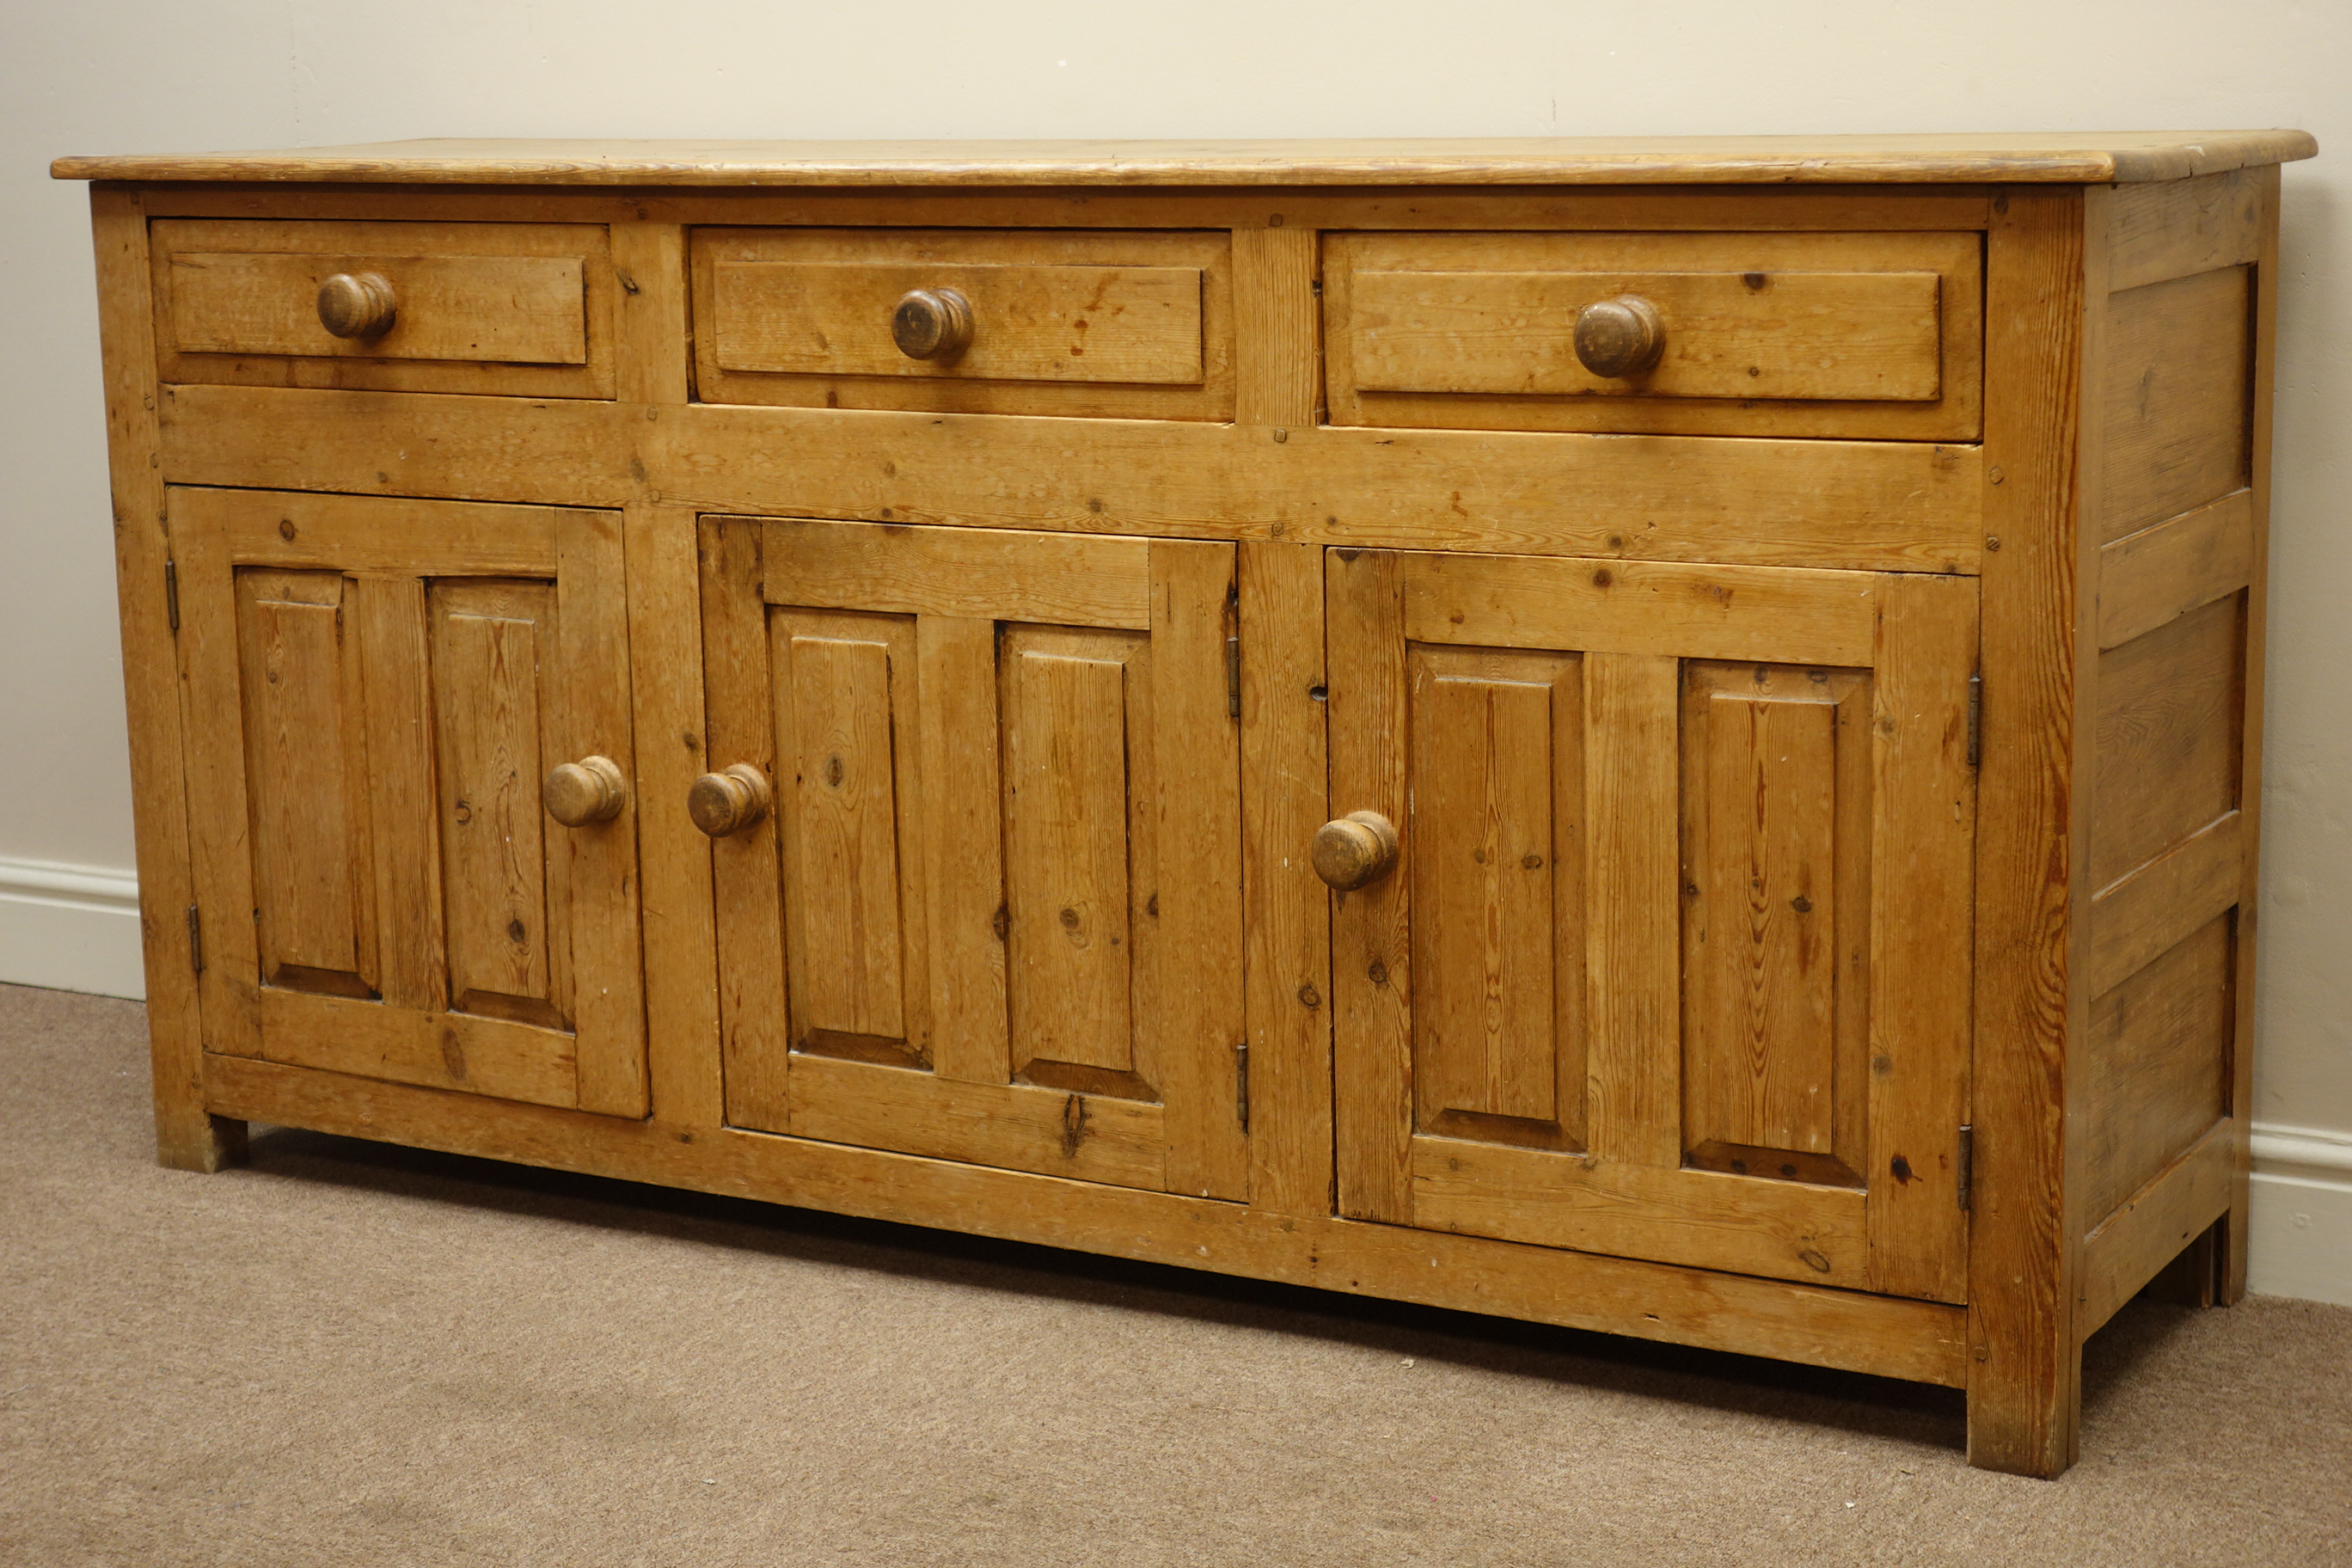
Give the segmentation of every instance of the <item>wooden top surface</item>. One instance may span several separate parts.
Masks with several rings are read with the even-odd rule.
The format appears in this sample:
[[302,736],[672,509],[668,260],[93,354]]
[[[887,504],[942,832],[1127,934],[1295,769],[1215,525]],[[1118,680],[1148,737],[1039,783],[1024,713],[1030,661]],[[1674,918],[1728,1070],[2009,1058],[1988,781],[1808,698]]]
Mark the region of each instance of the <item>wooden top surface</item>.
[[2189,132],[1467,140],[732,142],[553,140],[425,140],[279,151],[58,158],[53,177],[93,180],[711,186],[1315,185],[2033,182],[2098,183],[2163,180],[2308,158],[2317,152],[2314,137],[2297,130]]

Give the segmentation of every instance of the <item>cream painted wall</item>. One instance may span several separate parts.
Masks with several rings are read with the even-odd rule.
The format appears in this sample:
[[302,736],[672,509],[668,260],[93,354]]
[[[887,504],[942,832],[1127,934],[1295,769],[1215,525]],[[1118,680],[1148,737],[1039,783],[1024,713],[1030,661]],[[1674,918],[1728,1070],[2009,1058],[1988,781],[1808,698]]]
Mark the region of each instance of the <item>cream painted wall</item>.
[[1688,0],[1640,6],[1538,0],[1121,3],[812,5],[801,0],[711,0],[670,11],[604,1],[424,0],[366,11],[302,0],[173,5],[152,0],[86,0],[16,9],[0,75],[0,978],[103,989],[122,984],[122,870],[131,863],[83,190],[45,179],[52,154],[323,143],[423,135],[803,136],[1508,135],[2303,126],[2336,153],[2286,170],[2277,421],[2259,1104],[2270,1156],[2256,1268],[2264,1288],[2352,1300],[2352,737],[2343,684],[2352,658],[2352,536],[2343,524],[2352,466],[2337,430],[2352,409],[2352,5],[2341,0],[1995,0],[1930,5],[1897,0]]

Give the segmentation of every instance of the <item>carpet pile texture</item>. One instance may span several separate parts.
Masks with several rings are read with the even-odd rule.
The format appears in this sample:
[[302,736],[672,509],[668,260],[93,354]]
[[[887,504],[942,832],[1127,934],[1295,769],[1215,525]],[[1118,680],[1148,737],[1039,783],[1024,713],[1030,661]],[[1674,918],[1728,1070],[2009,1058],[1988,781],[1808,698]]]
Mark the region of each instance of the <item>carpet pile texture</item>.
[[2352,1310],[2260,1297],[2221,1312],[2135,1302],[2087,1348],[2084,1462],[2054,1484],[1968,1469],[1959,1396],[1940,1390],[378,1146],[291,1130],[257,1130],[250,1165],[208,1178],[152,1163],[142,1009],[120,1001],[0,986],[0,1564],[291,1568],[730,1568],[736,1564],[913,1568],[1727,1565],[2352,1565]]

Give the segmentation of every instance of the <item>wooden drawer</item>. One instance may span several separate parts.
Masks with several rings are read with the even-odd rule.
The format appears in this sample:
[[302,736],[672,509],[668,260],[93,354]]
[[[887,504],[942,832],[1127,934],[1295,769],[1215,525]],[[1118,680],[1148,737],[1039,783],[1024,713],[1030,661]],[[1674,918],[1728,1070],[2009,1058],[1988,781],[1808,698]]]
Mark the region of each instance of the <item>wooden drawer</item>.
[[[603,398],[613,396],[611,357],[615,284],[603,226],[189,219],[157,221],[152,237],[157,335],[163,380],[174,382]],[[337,277],[377,279],[383,328],[347,321],[352,335],[339,336],[325,324],[322,289]]]
[[[807,406],[1221,420],[1233,416],[1229,238],[1223,233],[705,228],[692,237],[697,389],[701,401]],[[894,335],[894,314],[916,291],[959,296],[969,319],[968,342],[917,358]]]
[[[1370,234],[1334,235],[1327,241],[1325,310],[1331,422],[1398,426],[1970,440],[1979,433],[1982,344],[1980,238],[1976,234]],[[1576,346],[1580,316],[1587,308],[1632,295],[1648,303],[1660,336],[1653,360],[1613,376],[1586,367]]]

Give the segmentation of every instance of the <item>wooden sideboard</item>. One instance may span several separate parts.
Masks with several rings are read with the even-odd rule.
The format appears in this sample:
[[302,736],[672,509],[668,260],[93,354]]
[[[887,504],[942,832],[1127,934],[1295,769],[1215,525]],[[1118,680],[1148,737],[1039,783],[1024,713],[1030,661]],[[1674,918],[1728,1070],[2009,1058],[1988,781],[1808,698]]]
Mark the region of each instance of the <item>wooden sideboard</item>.
[[2165,136],[1408,143],[449,143],[60,162],[92,184],[160,1145],[167,1164],[215,1170],[256,1120],[1965,1387],[1973,1463],[2048,1476],[2076,1457],[2080,1342],[2151,1279],[2205,1302],[2242,1293],[2269,392],[2280,163],[2315,151],[2300,132]]

